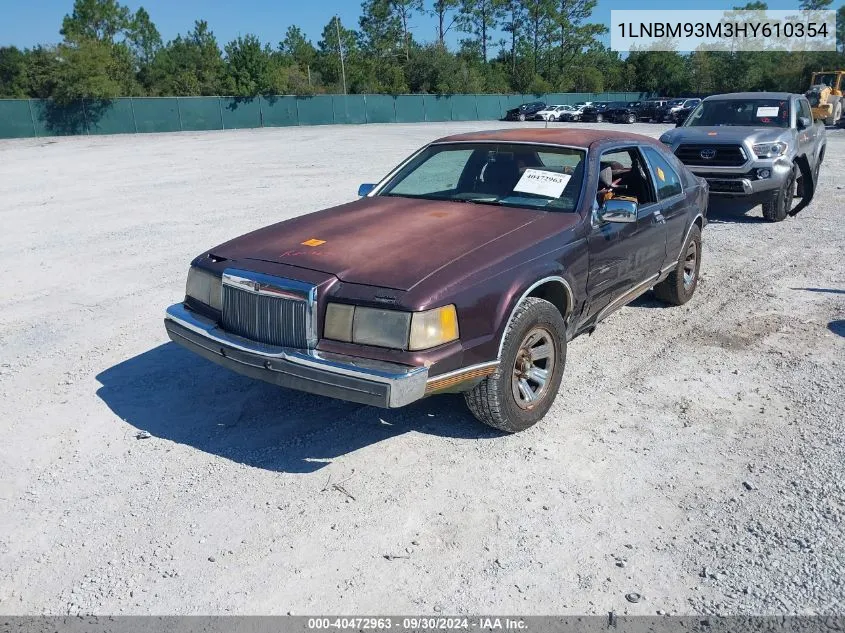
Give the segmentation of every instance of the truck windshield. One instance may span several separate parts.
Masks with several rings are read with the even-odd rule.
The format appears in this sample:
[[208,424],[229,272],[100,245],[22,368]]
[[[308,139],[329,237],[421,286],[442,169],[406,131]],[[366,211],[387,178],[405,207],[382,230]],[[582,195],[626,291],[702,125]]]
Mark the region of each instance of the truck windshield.
[[397,173],[377,195],[410,198],[533,208],[569,212],[576,211],[584,172],[585,149],[538,145],[483,142],[473,143],[431,145]]
[[683,127],[728,126],[773,127],[788,128],[790,123],[789,101],[776,99],[733,99],[731,100],[710,100],[701,102],[686,120]]

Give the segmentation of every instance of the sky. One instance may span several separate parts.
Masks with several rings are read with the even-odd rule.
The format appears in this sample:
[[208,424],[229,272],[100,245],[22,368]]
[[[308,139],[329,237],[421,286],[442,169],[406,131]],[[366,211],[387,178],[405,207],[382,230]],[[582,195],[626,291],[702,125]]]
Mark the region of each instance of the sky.
[[[361,0],[241,0],[229,2],[193,0],[122,0],[133,11],[142,5],[148,11],[165,41],[190,30],[196,18],[206,20],[221,46],[240,35],[255,34],[262,41],[275,46],[283,37],[288,26],[294,24],[300,27],[316,46],[323,28],[336,13],[346,28],[357,28]],[[22,48],[40,44],[58,43],[61,39],[59,32],[63,16],[72,11],[73,0],[0,0],[0,46],[12,45]],[[678,0],[640,0],[635,8],[629,0],[599,0],[592,21],[609,24],[612,9],[679,9]],[[419,41],[433,41],[436,36],[436,19],[425,15],[414,15],[411,26],[414,38]],[[698,4],[696,8],[729,9],[736,5],[745,4],[746,0],[708,1],[706,5]],[[791,10],[797,8],[798,0],[767,0],[771,10]],[[454,48],[463,35],[453,31],[446,40]],[[432,3],[425,0],[426,7]]]

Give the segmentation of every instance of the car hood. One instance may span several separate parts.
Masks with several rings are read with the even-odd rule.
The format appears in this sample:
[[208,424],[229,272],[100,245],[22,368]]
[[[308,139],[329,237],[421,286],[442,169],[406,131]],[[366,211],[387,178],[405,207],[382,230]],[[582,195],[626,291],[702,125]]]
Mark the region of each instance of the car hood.
[[208,252],[213,255],[231,260],[257,260],[286,264],[333,274],[343,281],[408,291],[436,272],[486,246],[496,248],[498,254],[506,254],[516,235],[545,214],[541,212],[511,207],[393,197],[372,197],[302,216],[266,227],[225,243]]
[[661,137],[661,141],[668,144],[674,144],[681,141],[718,144],[729,143],[741,143],[746,140],[752,144],[764,142],[773,142],[781,139],[784,135],[789,133],[789,129],[780,128],[745,126],[725,126],[697,127],[683,127],[668,131]]

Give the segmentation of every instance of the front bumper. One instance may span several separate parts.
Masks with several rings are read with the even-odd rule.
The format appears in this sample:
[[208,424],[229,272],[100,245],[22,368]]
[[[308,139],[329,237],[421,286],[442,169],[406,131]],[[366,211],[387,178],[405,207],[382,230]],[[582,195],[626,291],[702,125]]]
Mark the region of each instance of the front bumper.
[[219,328],[215,322],[188,309],[181,303],[169,307],[166,312],[165,327],[171,340],[197,354],[238,373],[284,387],[368,405],[390,408],[405,406],[423,397],[426,392],[428,369],[311,350],[289,349],[266,345],[230,334]]

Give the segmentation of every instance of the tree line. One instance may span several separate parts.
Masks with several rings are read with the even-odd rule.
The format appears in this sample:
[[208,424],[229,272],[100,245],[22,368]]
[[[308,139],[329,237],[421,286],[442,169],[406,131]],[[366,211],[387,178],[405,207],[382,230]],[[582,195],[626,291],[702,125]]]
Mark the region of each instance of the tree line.
[[[598,0],[363,0],[355,29],[332,15],[315,45],[295,24],[288,27],[277,43],[268,43],[249,33],[221,46],[207,22],[198,19],[191,30],[164,43],[149,13],[142,7],[133,12],[117,0],[75,0],[72,12],[63,18],[58,45],[37,45],[22,50],[12,46],[0,47],[0,98],[50,98],[60,103],[83,98],[108,99],[120,96],[159,96],[292,94],[305,95],[324,93],[518,93],[638,91],[670,96],[746,90],[783,90],[803,92],[812,70],[845,68],[845,5],[838,8],[837,33],[839,51],[805,53],[636,51],[624,57],[602,43],[608,27],[590,20]],[[416,38],[414,25],[425,13],[434,18],[436,29],[431,42]],[[801,8],[830,9],[833,0],[802,0]],[[766,3],[755,1],[736,9],[767,9]],[[458,47],[447,47],[447,35],[458,34]]]

